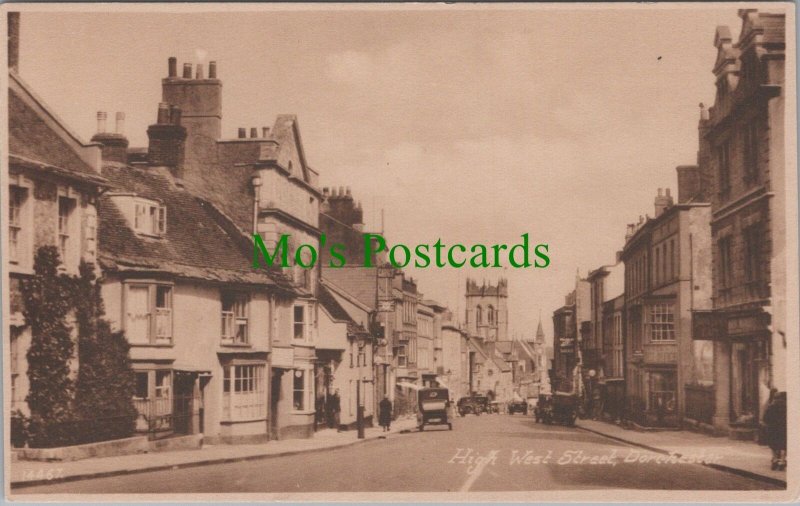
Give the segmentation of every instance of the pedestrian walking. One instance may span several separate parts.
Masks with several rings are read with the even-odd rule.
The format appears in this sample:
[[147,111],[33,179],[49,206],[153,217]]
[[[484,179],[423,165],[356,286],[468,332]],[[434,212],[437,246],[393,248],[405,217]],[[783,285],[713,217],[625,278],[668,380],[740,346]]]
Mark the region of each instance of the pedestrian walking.
[[766,427],[767,442],[772,451],[772,470],[785,470],[787,463],[787,448],[786,443],[787,439],[786,400],[786,392],[777,392],[772,396],[772,400],[768,405],[765,411],[763,420]]
[[392,415],[393,411],[392,402],[387,398],[389,397],[384,397],[379,404],[379,423],[382,427],[384,432],[389,431],[392,419]]
[[341,431],[340,417],[341,407],[341,402],[339,393],[339,389],[335,389],[334,393],[330,398],[330,409],[332,416],[334,426],[337,430],[337,433]]

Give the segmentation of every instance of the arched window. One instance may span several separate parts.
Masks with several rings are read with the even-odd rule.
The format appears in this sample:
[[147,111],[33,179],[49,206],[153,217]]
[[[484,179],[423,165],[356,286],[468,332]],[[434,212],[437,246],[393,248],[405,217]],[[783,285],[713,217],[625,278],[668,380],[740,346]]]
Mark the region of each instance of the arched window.
[[487,319],[489,324],[492,325],[495,323],[495,313],[494,309],[492,305],[489,305],[487,309]]
[[482,309],[480,305],[479,304],[476,308],[476,322],[477,324],[481,324],[482,322]]

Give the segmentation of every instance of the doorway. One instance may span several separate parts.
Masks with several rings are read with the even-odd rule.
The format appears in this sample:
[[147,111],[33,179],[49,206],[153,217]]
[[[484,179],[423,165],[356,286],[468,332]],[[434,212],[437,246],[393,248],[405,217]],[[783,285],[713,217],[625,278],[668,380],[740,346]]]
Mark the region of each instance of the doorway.
[[279,406],[281,394],[281,378],[284,370],[273,368],[272,371],[270,387],[270,400],[269,423],[269,428],[270,438],[275,440],[279,439],[279,425],[278,421],[279,417]]

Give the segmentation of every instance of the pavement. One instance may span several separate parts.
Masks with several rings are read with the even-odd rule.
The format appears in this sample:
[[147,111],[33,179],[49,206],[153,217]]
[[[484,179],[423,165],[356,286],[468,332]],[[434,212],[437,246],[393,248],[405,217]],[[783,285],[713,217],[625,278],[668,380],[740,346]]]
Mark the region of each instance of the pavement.
[[683,455],[696,454],[698,449],[702,449],[710,455],[717,457],[703,464],[710,467],[765,481],[784,487],[786,486],[786,471],[771,471],[772,452],[768,447],[745,441],[733,440],[726,437],[714,437],[689,431],[641,431],[623,428],[615,424],[591,420],[577,420],[576,425],[585,430],[659,453]]
[[358,439],[356,430],[338,432],[333,429],[324,429],[315,433],[313,438],[277,440],[259,444],[215,445],[205,445],[199,449],[168,451],[99,458],[94,458],[65,462],[18,461],[10,463],[11,489],[16,488],[138,473],[234,462],[284,456],[343,447],[371,440],[383,438],[416,428],[416,417],[405,417],[392,422],[390,433],[385,432],[379,427],[365,428],[365,439]]
[[[761,500],[776,500],[779,494],[786,495],[785,487],[668,456],[580,428],[537,424],[531,416],[496,414],[453,418],[453,430],[431,427],[420,433],[416,428],[398,435],[399,426],[387,438],[379,439],[372,430],[365,444],[330,445],[326,451],[285,453],[279,458],[260,458],[147,471],[66,482],[11,488],[12,499],[43,501],[69,494],[71,500],[92,499],[91,494],[119,494],[127,500],[165,497],[150,494],[181,494],[174,497],[209,497],[201,494],[246,494],[249,499],[288,501],[308,497],[342,500],[344,492],[348,500],[371,499],[414,500],[416,493],[440,494],[443,501],[455,498],[497,500],[497,492],[504,492],[522,501],[565,500],[577,493],[624,489],[626,499],[674,500],[674,490],[695,490],[716,493],[734,490],[749,491]],[[315,440],[304,440],[308,448],[316,446],[316,439],[339,440],[338,435],[317,434]],[[623,497],[610,492],[598,492],[598,498]],[[271,442],[263,446],[277,448],[281,442]],[[142,456],[148,459],[169,457],[165,455]],[[703,448],[695,448],[693,453],[702,454]]]

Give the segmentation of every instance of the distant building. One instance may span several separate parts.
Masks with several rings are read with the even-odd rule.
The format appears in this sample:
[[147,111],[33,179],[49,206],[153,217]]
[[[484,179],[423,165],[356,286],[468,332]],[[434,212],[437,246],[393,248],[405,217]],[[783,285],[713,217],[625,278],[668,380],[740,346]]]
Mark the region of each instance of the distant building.
[[575,289],[565,296],[565,304],[553,312],[554,336],[553,380],[550,386],[555,390],[571,392],[583,395],[582,366],[582,353],[581,342],[589,336],[591,312],[591,300],[590,283],[576,274]]
[[495,284],[484,282],[480,285],[472,279],[467,279],[466,286],[466,328],[471,336],[477,336],[486,341],[508,341],[508,316],[507,303],[508,295],[507,280],[502,278]]
[[583,347],[582,352],[584,377],[587,393],[588,407],[595,417],[601,415],[601,409],[609,408],[613,411],[619,411],[624,394],[620,380],[623,376],[622,371],[622,354],[621,325],[615,327],[613,318],[608,322],[605,308],[608,301],[622,295],[624,288],[624,265],[618,260],[616,264],[600,267],[590,272],[587,278],[591,286],[590,332],[588,338],[582,342]]

